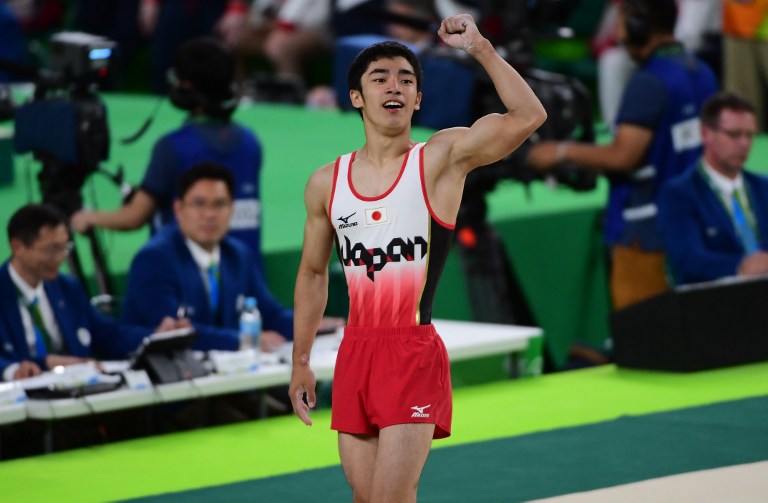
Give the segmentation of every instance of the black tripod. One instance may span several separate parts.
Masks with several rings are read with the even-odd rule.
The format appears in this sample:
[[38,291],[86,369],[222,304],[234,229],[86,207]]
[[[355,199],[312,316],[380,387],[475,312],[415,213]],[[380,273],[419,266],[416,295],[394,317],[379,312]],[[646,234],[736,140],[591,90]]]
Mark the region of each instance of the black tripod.
[[462,203],[456,229],[456,243],[460,256],[469,292],[470,303],[473,317],[476,321],[495,323],[535,326],[536,321],[502,241],[491,225],[485,219],[485,198],[466,194]]
[[[38,179],[42,195],[43,203],[52,205],[58,209],[69,219],[73,213],[82,208],[82,201],[81,190],[88,175],[97,170],[88,167],[68,165],[49,156],[39,153],[37,157],[42,163],[42,168],[38,175]],[[76,246],[68,257],[67,261],[70,272],[79,279],[91,296],[100,295],[112,296],[114,292],[113,283],[107,267],[105,257],[97,235],[93,229],[89,229],[85,234],[93,261],[94,267],[95,291],[91,290],[83,269],[80,253]]]
[[[469,291],[473,318],[477,321],[534,326],[538,325],[519,281],[513,264],[499,235],[487,221],[486,195],[494,190],[499,181],[510,178],[528,186],[535,180],[548,179],[577,191],[591,191],[596,185],[596,174],[574,165],[560,164],[545,177],[526,163],[526,156],[531,144],[539,139],[594,141],[591,100],[587,89],[576,79],[527,67],[521,73],[539,98],[547,111],[549,118],[537,131],[535,135],[507,157],[491,165],[479,168],[467,176],[456,228],[456,241]],[[504,112],[504,107],[486,75],[478,80],[475,98],[476,118],[491,112]],[[544,354],[544,371],[553,368],[545,347]]]

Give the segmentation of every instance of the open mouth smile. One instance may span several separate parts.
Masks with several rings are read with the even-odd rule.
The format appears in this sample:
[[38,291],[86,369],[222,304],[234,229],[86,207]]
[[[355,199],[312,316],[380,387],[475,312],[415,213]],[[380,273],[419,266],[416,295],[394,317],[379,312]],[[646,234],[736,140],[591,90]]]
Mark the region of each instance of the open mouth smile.
[[403,108],[405,106],[401,103],[393,100],[391,100],[384,103],[384,108],[388,110],[399,110]]

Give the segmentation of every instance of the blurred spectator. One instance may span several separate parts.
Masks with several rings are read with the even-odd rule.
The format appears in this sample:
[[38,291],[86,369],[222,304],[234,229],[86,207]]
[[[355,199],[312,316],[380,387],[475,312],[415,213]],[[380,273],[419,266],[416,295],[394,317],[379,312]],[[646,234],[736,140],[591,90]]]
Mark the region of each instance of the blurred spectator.
[[[305,91],[308,85],[319,84],[319,82],[310,82],[307,65],[311,58],[326,57],[330,66],[330,55],[334,39],[338,37],[355,34],[381,33],[383,24],[374,16],[370,15],[369,9],[383,6],[383,0],[344,0],[334,2],[330,0],[284,0],[275,2],[279,4],[273,19],[269,21],[269,31],[264,36],[261,47],[251,47],[252,52],[265,55],[273,70],[272,82],[280,86],[293,88],[293,101],[303,101]],[[289,100],[292,93],[287,93]],[[263,83],[268,87],[270,82]]]
[[[289,0],[254,0],[251,5],[247,27],[244,33],[234,29],[231,35],[222,35],[244,57],[264,57],[272,70],[271,74],[258,73],[251,81],[254,99],[266,101],[306,102],[308,106],[325,108],[336,106],[336,98],[330,86],[330,72],[323,76],[315,67],[318,56],[327,59],[327,64],[331,65],[330,57],[334,43],[338,38],[353,35],[384,35],[418,46],[427,45],[433,37],[433,24],[438,19],[473,10],[455,0]],[[246,78],[242,69],[240,78]]]
[[709,65],[718,77],[721,75],[722,13],[721,0],[679,0],[678,5],[679,10],[678,21],[675,27],[675,38],[681,41],[686,48]]
[[755,105],[759,131],[768,131],[768,59],[768,0],[723,0],[723,59],[724,89],[741,94]]
[[698,113],[703,102],[717,90],[717,82],[710,68],[686,51],[673,35],[676,19],[675,0],[623,0],[619,14],[619,39],[639,65],[626,87],[616,121],[617,127],[612,142],[605,145],[563,142],[541,142],[532,146],[528,154],[528,161],[539,169],[547,170],[563,162],[570,162],[607,175],[610,183],[610,194],[605,216],[605,240],[610,249],[610,289],[614,308],[619,309],[662,292],[668,288],[666,277],[662,243],[656,227],[656,197],[659,189],[671,178],[693,164],[701,152]]
[[[26,63],[26,44],[25,37],[18,18],[16,14],[4,1],[0,1],[0,63],[5,62],[22,65]],[[6,82],[18,80],[20,79],[11,72],[5,72],[0,64],[0,82]]]
[[272,65],[276,74],[283,77],[288,76],[303,80],[303,66],[308,56],[329,51],[333,39],[332,18],[333,7],[332,2],[325,0],[308,1],[304,0],[285,0],[282,4],[277,14],[274,28],[264,40],[264,52]]
[[[61,28],[66,12],[62,0],[0,0],[0,61],[4,60],[14,64],[28,65],[46,67],[44,44],[36,39],[45,37],[46,44],[48,35],[54,30]],[[0,68],[0,81],[29,80],[28,76],[15,75],[13,71],[4,72]]]
[[[277,14],[285,0],[252,0],[248,12],[242,23],[228,23],[222,25],[221,36],[224,43],[232,49],[238,57],[238,65],[242,66],[242,59],[248,57],[255,57],[259,58],[266,57],[264,50],[264,44],[267,37],[275,28]],[[242,68],[238,68],[238,81],[242,80],[245,72]]]
[[757,133],[756,110],[750,102],[737,95],[726,92],[715,95],[703,105],[701,115],[701,133],[704,146],[703,156],[693,168],[668,183],[661,191],[659,198],[659,228],[664,241],[669,266],[678,285],[713,280],[723,277],[738,275],[748,276],[768,273],[768,177],[745,171],[744,166]]
[[392,38],[409,44],[418,50],[430,45],[434,40],[435,28],[439,20],[432,1],[426,0],[386,0],[385,9],[389,15],[385,27],[385,34]]
[[27,36],[36,36],[41,34],[45,34],[53,30],[61,28],[65,20],[66,14],[66,2],[63,0],[4,0],[9,7],[14,10]]
[[621,98],[630,75],[637,67],[624,46],[619,44],[617,38],[620,0],[611,0],[605,7],[596,33],[591,42],[593,52],[597,60],[597,85],[599,109],[603,123],[609,128],[613,129]]
[[[383,37],[394,39],[406,43],[417,52],[432,46],[434,41],[435,27],[438,19],[431,0],[386,0],[383,8],[368,6],[367,15],[381,20],[384,27]],[[320,85],[312,88],[308,93],[305,101],[307,106],[313,108],[330,108],[338,106],[336,89],[327,85]],[[335,57],[338,58],[338,44],[335,49],[337,53]],[[335,64],[340,63],[337,58]],[[346,99],[345,95],[339,99]]]
[[615,131],[615,123],[622,97],[628,81],[633,72],[638,68],[623,46],[608,47],[600,56],[597,61],[597,80],[598,102],[600,110],[600,116],[605,126],[611,131]]
[[142,33],[150,39],[151,46],[150,79],[150,88],[154,93],[163,94],[167,92],[168,88],[166,73],[171,66],[175,54],[185,41],[196,37],[226,33],[231,37],[232,26],[243,23],[247,14],[247,3],[243,0],[140,0],[139,25]]

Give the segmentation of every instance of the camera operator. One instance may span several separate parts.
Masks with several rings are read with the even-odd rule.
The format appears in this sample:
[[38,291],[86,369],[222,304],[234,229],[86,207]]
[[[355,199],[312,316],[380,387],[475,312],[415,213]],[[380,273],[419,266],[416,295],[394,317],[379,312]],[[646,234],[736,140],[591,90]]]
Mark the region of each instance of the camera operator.
[[539,170],[549,170],[564,162],[570,162],[606,175],[610,183],[609,199],[605,213],[605,240],[610,249],[610,290],[614,309],[619,309],[662,292],[668,288],[665,272],[662,242],[656,228],[656,198],[659,188],[670,178],[694,163],[702,151],[698,115],[702,103],[718,89],[712,70],[686,51],[673,35],[677,15],[676,0],[623,0],[620,11],[619,39],[639,66],[626,86],[618,115],[613,141],[605,145],[562,142],[540,142],[530,149],[527,160]]
[[262,159],[262,148],[260,142],[250,130],[232,121],[231,117],[238,103],[233,82],[235,65],[233,55],[216,38],[204,37],[187,41],[177,52],[173,67],[169,72],[170,100],[177,107],[190,113],[181,127],[165,135],[155,144],[147,171],[141,185],[125,205],[114,211],[79,211],[72,216],[71,225],[76,232],[84,232],[93,226],[116,230],[133,230],[151,221],[152,232],[174,220],[173,207],[179,174],[196,164],[207,161],[218,162],[228,167],[235,176],[234,212],[230,226],[230,234],[245,242],[254,253],[261,268],[259,177]]

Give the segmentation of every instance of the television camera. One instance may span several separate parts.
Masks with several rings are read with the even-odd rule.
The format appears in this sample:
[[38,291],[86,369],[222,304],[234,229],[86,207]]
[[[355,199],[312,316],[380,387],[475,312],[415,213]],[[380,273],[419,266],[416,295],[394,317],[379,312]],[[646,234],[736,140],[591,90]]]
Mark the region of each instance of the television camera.
[[[110,142],[106,109],[96,93],[99,82],[107,76],[111,60],[116,44],[106,38],[81,32],[63,32],[51,36],[48,69],[34,69],[6,63],[0,64],[0,68],[29,79],[34,83],[34,93],[28,101],[16,107],[14,111],[15,130],[13,144],[17,153],[31,152],[42,166],[37,176],[43,202],[56,207],[68,217],[82,207],[81,191],[86,179],[92,174],[98,172],[104,174],[118,185],[122,185],[122,168],[115,174],[110,173],[100,167],[100,163],[108,159]],[[109,295],[112,291],[110,278],[106,269],[105,260],[94,231],[90,230],[86,235],[93,258],[97,293]],[[87,285],[78,253],[75,249],[68,259],[71,272]]]
[[[528,189],[533,181],[544,181],[580,192],[595,189],[597,174],[570,163],[562,163],[546,174],[536,171],[526,160],[531,145],[540,140],[567,140],[591,142],[595,139],[590,95],[585,86],[576,78],[532,68],[524,68],[520,73],[537,95],[548,114],[548,119],[532,136],[507,157],[491,165],[472,171],[467,177],[456,226],[456,242],[467,280],[473,314],[478,321],[532,325],[537,324],[507,253],[500,238],[487,220],[486,196],[503,180],[511,180],[524,184]],[[487,77],[476,82],[475,109],[478,118],[488,113],[505,110]]]

